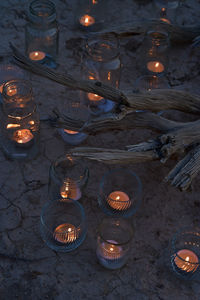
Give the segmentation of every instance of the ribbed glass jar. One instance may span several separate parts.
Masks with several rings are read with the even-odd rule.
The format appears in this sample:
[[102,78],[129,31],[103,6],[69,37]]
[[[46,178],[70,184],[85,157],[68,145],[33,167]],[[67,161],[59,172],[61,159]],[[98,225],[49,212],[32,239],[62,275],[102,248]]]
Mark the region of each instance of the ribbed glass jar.
[[33,100],[32,89],[30,82],[23,80],[18,79],[18,80],[9,81],[3,85],[3,105],[2,109],[1,134],[1,146],[6,156],[10,158],[17,159],[31,159],[35,157],[38,152],[39,132],[39,116],[36,110],[36,105]]
[[69,153],[56,159],[56,161],[52,164],[50,168],[49,179],[49,198],[51,201],[62,198],[65,199],[69,198],[75,200],[79,200],[82,196],[82,192],[87,183],[89,175],[89,171],[87,167],[84,162],[77,158],[72,157]]
[[52,249],[56,251],[63,252],[69,252],[74,250],[81,245],[84,240],[86,236],[87,230],[86,219],[84,209],[80,203],[76,201],[69,199],[65,200],[61,199],[51,202],[47,203],[43,208],[41,214],[41,218],[40,229],[42,238],[47,245]]
[[[83,68],[83,76],[87,79],[96,81],[100,81],[113,87],[119,88],[121,72],[121,65],[120,52],[119,41],[114,34],[109,34],[107,35],[98,35],[95,37],[91,36],[87,38],[85,49],[85,53],[82,64]],[[111,111],[115,107],[115,103],[111,100],[102,98],[102,97],[92,93],[86,93],[86,102],[92,114],[97,115]]]
[[96,252],[98,260],[102,266],[108,269],[118,269],[125,265],[129,257],[131,248],[131,244],[133,236],[133,228],[129,222],[123,219],[109,218],[104,218],[98,229],[97,238],[97,245]]
[[56,19],[56,11],[54,3],[48,0],[36,0],[32,1],[29,7],[28,17],[28,21],[25,29],[26,51],[27,56],[32,60],[48,66],[48,67],[56,68],[56,59],[58,51],[58,40],[59,34],[58,25]]

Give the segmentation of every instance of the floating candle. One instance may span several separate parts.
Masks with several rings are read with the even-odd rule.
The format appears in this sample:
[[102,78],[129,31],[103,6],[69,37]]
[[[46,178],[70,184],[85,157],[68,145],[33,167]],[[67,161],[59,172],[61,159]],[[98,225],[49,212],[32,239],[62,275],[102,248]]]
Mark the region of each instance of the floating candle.
[[77,131],[75,131],[64,129],[64,132],[70,134],[74,135],[75,134],[80,133]]
[[183,271],[188,272],[195,272],[196,270],[199,266],[199,260],[197,256],[193,251],[187,249],[183,249],[179,251],[178,251],[176,256],[175,257],[174,261],[177,267]]
[[80,199],[82,194],[81,191],[76,182],[69,178],[67,179],[66,179],[60,189],[60,193],[63,199],[64,198],[69,198],[74,200],[78,200]]
[[34,137],[32,133],[29,129],[23,129],[15,131],[13,135],[13,140],[18,144],[22,144],[20,145],[26,144],[32,141]]
[[115,191],[111,193],[110,194],[107,199],[108,204],[114,209],[119,210],[124,210],[128,209],[131,205],[131,201],[126,193],[119,191]]
[[32,60],[36,61],[40,61],[44,59],[46,55],[44,52],[40,51],[34,51],[29,53],[29,58]]
[[95,18],[91,16],[87,15],[85,15],[81,17],[80,20],[80,24],[86,27],[88,27],[94,24],[95,22]]
[[102,97],[96,94],[90,93],[88,93],[88,99],[91,101],[98,101],[102,100]]
[[71,224],[67,223],[65,223],[56,227],[53,234],[55,240],[62,243],[69,243],[74,242],[77,238],[77,230],[75,226]]
[[164,69],[165,69],[163,64],[161,62],[151,61],[147,63],[147,69],[152,72],[156,73],[160,73],[164,71]]

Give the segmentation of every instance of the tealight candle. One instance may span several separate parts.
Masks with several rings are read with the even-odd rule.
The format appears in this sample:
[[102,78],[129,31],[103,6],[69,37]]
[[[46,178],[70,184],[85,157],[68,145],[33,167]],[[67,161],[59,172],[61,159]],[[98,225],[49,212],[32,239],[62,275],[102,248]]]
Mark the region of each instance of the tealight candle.
[[34,138],[34,136],[30,130],[28,129],[23,129],[15,131],[13,135],[13,139],[18,145],[25,146],[29,146],[32,142]]
[[106,244],[106,242],[103,242],[100,246],[100,250],[101,256],[105,259],[113,260],[118,259],[122,257],[123,253],[122,247],[117,245],[117,242],[113,240],[108,240]]
[[94,24],[95,22],[95,18],[91,16],[87,15],[83,15],[80,19],[80,24],[86,27],[88,27]]
[[121,191],[115,191],[111,193],[110,193],[107,199],[108,204],[114,209],[119,210],[125,210],[131,207],[131,201],[128,195],[125,193]]
[[64,129],[64,132],[72,135],[80,133],[78,131],[74,131],[66,129]]
[[32,60],[36,61],[40,61],[44,59],[46,55],[44,52],[40,51],[34,51],[29,53],[29,58]]
[[183,249],[178,251],[176,256],[174,260],[174,262],[179,269],[186,272],[195,272],[199,266],[199,260],[197,256],[193,251],[187,249]]
[[162,73],[164,70],[165,69],[163,64],[161,62],[151,61],[147,63],[147,69],[152,72],[157,73]]
[[69,178],[67,180],[66,179],[60,189],[60,194],[65,200],[65,198],[69,198],[74,200],[78,200],[80,199],[82,194],[81,191],[76,182]]
[[91,101],[98,101],[102,100],[102,97],[96,94],[90,93],[88,93],[88,99]]
[[71,224],[67,223],[65,223],[56,227],[53,234],[55,240],[59,242],[64,243],[64,244],[74,242],[77,238],[77,231],[75,226]]

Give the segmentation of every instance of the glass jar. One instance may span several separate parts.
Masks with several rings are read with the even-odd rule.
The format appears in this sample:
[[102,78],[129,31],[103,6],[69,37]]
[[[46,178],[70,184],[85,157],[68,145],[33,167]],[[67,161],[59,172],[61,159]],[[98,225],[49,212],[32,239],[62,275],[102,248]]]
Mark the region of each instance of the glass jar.
[[[87,38],[85,49],[85,53],[82,64],[83,66],[83,76],[87,79],[91,80],[100,81],[113,87],[119,88],[121,72],[121,65],[119,45],[119,41],[116,36],[111,34],[101,35],[94,37],[92,36]],[[92,93],[86,93],[86,102],[89,108],[90,108],[91,114],[98,115],[102,113],[106,113],[110,111],[115,107],[115,103],[111,100],[102,98],[102,97]]]
[[168,68],[169,56],[169,49],[170,45],[169,34],[161,28],[157,28],[159,29],[154,29],[147,32],[145,36],[142,44],[140,53],[141,53],[140,59],[137,61],[141,63],[140,64],[139,68],[141,69],[143,74],[147,74],[160,76],[166,73]]
[[56,58],[58,51],[58,38],[59,34],[58,25],[56,19],[56,12],[54,3],[48,0],[36,0],[31,2],[29,9],[28,18],[29,20],[26,26],[25,32],[26,48],[26,54],[31,60],[36,61],[49,67],[54,68],[56,67]]
[[176,21],[176,16],[177,8],[179,7],[180,1],[181,0],[154,0],[154,3],[157,9],[158,9],[157,14],[157,15],[160,20],[169,24],[177,22]]
[[41,218],[40,229],[42,238],[47,245],[52,249],[56,251],[63,252],[69,252],[75,249],[81,245],[84,240],[86,236],[87,230],[85,214],[84,209],[80,203],[76,201],[69,199],[65,200],[61,199],[59,200],[47,203],[43,208],[41,214]]
[[128,217],[132,216],[137,210],[140,204],[142,195],[142,185],[140,180],[138,176],[133,172],[129,170],[125,169],[117,168],[117,169],[107,172],[103,177],[100,183],[98,198],[99,205],[102,209],[107,215],[115,216]]
[[177,276],[183,279],[190,280],[199,277],[200,273],[200,228],[184,228],[177,232],[171,241],[170,248],[170,266]]
[[108,4],[106,0],[79,0],[77,3],[77,8],[75,20],[75,24],[78,24],[78,26],[81,30],[88,31],[94,31],[92,32],[99,31],[105,24],[105,13],[107,10],[107,6]]
[[39,126],[39,116],[36,110],[36,105],[33,100],[32,89],[30,82],[23,80],[18,79],[18,80],[9,81],[3,85],[3,105],[2,109],[1,136],[1,146],[6,156],[10,158],[17,159],[31,159],[35,157],[38,152]]
[[69,154],[60,157],[52,164],[50,168],[49,179],[49,187],[48,191],[49,193],[49,197],[50,201],[62,198],[65,199],[69,198],[74,200],[78,200],[81,198],[83,189],[86,185],[88,180],[89,175],[89,171],[86,165],[80,159],[74,158]]
[[118,269],[125,265],[128,259],[130,254],[131,244],[133,236],[133,229],[129,222],[123,219],[109,218],[104,218],[98,229],[97,238],[97,247],[96,251],[97,257],[101,265],[102,265],[106,268],[111,269]]

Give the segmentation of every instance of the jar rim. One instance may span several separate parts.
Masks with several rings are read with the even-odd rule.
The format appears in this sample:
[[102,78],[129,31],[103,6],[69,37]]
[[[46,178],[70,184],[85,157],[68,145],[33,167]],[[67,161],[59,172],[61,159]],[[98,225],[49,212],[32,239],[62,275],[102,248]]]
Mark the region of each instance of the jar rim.
[[[31,2],[29,8],[29,17],[32,18],[30,17],[37,18],[34,20],[42,20],[43,22],[46,21],[50,22],[55,20],[56,16],[56,10],[55,5],[52,1],[48,0],[41,0],[43,1],[37,0],[35,0]],[[40,7],[47,10],[45,12],[43,15],[41,12],[37,12],[37,8]]]
[[26,94],[26,96],[30,96],[31,98],[32,94],[32,85],[30,81],[23,79],[13,79],[15,80],[10,80],[5,82],[3,85],[2,95],[7,99],[11,99],[13,96],[14,95],[10,95],[6,93],[8,87],[15,84],[16,85],[21,83],[25,85],[23,86],[26,86],[27,90],[28,90]]

